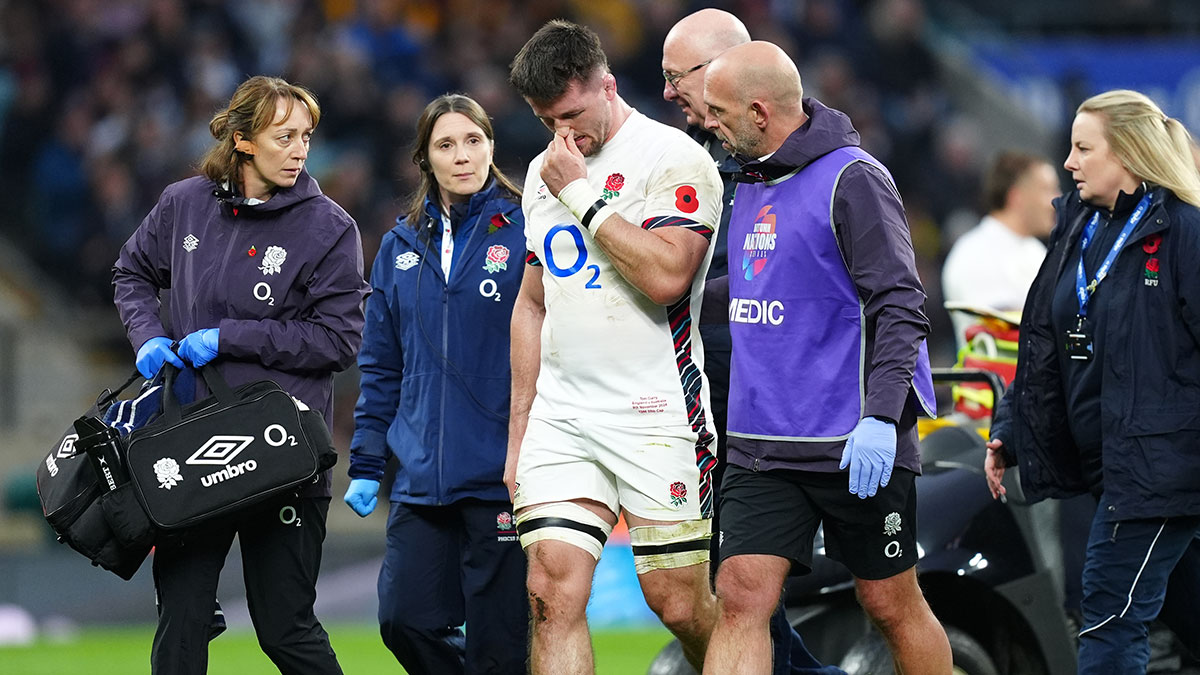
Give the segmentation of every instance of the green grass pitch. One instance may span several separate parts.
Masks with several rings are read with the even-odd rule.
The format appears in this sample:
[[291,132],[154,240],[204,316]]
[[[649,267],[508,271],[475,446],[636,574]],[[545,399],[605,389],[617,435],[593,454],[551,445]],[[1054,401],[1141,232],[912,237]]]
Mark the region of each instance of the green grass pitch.
[[[56,640],[41,640],[29,646],[0,647],[0,672],[10,675],[65,675],[71,673],[86,673],[90,675],[148,675],[150,648],[154,630],[151,625],[125,628],[85,629],[75,637]],[[636,675],[645,673],[655,654],[672,638],[662,627],[653,629],[593,631],[596,659],[597,675]],[[348,675],[394,675],[404,672],[381,642],[376,626],[364,624],[335,624],[326,626],[344,672]],[[259,649],[251,631],[229,631],[211,642],[208,672],[214,675],[248,675],[277,672]]]

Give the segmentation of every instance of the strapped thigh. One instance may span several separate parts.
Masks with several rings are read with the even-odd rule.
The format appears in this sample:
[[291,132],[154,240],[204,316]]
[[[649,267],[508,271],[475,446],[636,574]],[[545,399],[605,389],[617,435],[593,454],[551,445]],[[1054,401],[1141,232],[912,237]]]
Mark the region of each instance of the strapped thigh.
[[527,549],[534,542],[544,540],[559,540],[583,549],[599,560],[604,545],[613,528],[607,521],[581,505],[569,502],[556,502],[536,505],[522,510],[517,516],[516,525],[522,547]]
[[673,569],[709,562],[710,555],[711,519],[699,519],[679,522],[667,525],[649,525],[629,528],[630,536],[637,574],[641,574],[657,569]]

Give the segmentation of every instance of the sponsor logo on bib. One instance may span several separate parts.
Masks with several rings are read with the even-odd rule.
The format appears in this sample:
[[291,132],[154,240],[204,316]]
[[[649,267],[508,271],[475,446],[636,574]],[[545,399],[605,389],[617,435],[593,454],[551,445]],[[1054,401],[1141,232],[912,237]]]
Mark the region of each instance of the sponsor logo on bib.
[[776,214],[770,212],[774,205],[765,205],[759,212],[756,218],[751,232],[746,235],[743,244],[743,255],[742,268],[746,281],[751,280],[762,271],[767,262],[768,256],[776,248]]

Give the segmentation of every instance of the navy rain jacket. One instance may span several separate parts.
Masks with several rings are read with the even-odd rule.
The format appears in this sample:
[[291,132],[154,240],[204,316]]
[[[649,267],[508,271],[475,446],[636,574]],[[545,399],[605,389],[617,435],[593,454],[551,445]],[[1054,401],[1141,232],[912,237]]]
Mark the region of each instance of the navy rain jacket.
[[[1098,340],[1105,340],[1101,403],[1103,488],[1116,519],[1200,515],[1200,266],[1200,209],[1182,202],[1162,188],[1154,188],[1151,206],[1126,243],[1096,295],[1107,294],[1110,321],[1095,328]],[[1081,469],[1079,453],[1066,422],[1067,405],[1056,353],[1063,338],[1054,332],[1050,314],[1055,285],[1063,274],[1075,275],[1068,263],[1073,246],[1095,209],[1081,201],[1077,190],[1055,201],[1058,217],[1046,258],[1030,290],[1021,321],[1017,374],[996,412],[990,435],[1003,441],[1007,465],[1019,465],[1022,488],[1030,501],[1073,496],[1089,491]],[[1140,194],[1120,198],[1136,201]]]
[[389,452],[400,460],[390,500],[419,505],[444,505],[468,498],[507,502],[509,496],[502,480],[507,444],[510,389],[510,325],[512,308],[522,280],[525,250],[524,223],[521,206],[493,181],[489,187],[473,196],[457,229],[449,285],[443,272],[439,248],[441,220],[437,207],[427,199],[425,213],[415,229],[403,217],[383,238],[371,272],[373,292],[367,303],[367,325],[358,364],[362,374],[349,476],[380,481]]

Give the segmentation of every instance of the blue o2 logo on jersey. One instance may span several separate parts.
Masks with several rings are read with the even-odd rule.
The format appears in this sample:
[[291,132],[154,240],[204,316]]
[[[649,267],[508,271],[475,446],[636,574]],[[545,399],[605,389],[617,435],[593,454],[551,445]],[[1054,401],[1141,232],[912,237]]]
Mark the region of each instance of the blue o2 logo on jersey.
[[[554,276],[562,278],[569,277],[585,268],[593,274],[585,284],[585,288],[592,289],[602,288],[598,281],[600,270],[599,266],[595,264],[587,265],[588,252],[584,242],[584,237],[576,224],[572,223],[557,224],[547,232],[544,241],[544,248],[545,254],[543,261],[545,268]],[[555,237],[565,233],[573,240],[575,247],[575,258],[569,267],[564,267],[559,264],[567,261],[556,261],[553,246]]]

